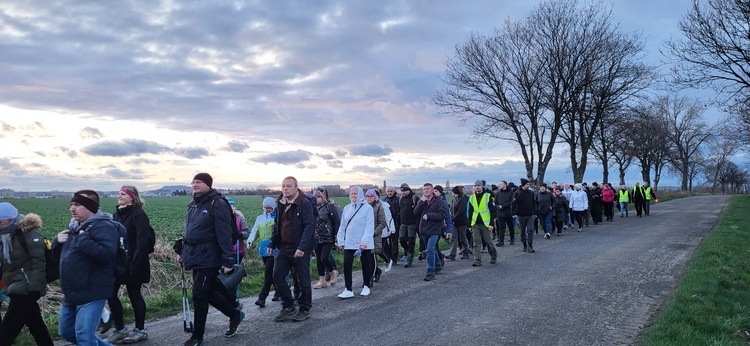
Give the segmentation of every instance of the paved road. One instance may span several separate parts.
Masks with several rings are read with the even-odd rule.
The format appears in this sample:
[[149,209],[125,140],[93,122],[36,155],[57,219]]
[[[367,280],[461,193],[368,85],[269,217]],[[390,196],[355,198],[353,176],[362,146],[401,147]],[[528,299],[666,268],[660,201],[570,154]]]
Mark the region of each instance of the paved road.
[[[471,267],[471,260],[450,261],[433,282],[423,282],[425,262],[419,262],[412,268],[396,267],[376,284],[370,296],[339,300],[336,296],[343,288],[343,281],[334,288],[315,290],[311,319],[303,322],[274,322],[273,317],[280,309],[279,303],[270,302],[264,310],[253,305],[254,297],[243,299],[247,316],[235,338],[227,339],[223,337],[228,321],[224,316],[211,309],[205,342],[209,345],[315,345],[332,344],[355,345],[631,345],[637,341],[643,328],[675,287],[689,258],[716,221],[729,198],[724,196],[698,196],[660,203],[654,206],[649,217],[616,218],[614,222],[584,228],[582,232],[563,232],[563,236],[535,241],[536,254],[522,253],[520,245],[499,247],[499,263],[491,266],[486,259],[483,267]],[[179,345],[189,337],[182,332],[181,315],[147,322],[149,340],[141,345]],[[355,272],[355,288],[361,284],[361,275]]]

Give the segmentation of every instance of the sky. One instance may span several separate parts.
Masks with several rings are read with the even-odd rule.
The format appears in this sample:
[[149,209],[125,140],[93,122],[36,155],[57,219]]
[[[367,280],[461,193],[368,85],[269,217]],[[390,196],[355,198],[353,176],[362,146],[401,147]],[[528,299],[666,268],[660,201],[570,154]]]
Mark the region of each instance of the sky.
[[[446,61],[471,33],[490,34],[506,20],[523,20],[538,1],[169,1],[0,1],[0,184],[0,188],[29,191],[93,189],[114,190],[127,183],[146,191],[166,185],[187,185],[197,172],[208,172],[214,177],[214,187],[229,188],[268,186],[277,189],[285,176],[294,175],[303,187],[331,184],[347,185],[364,183],[387,185],[434,183],[469,184],[477,179],[517,181],[525,175],[521,157],[512,143],[478,143],[454,117],[442,115],[430,99],[440,89]],[[680,36],[676,24],[689,8],[690,0],[605,0],[623,31],[643,34],[648,62],[656,64],[662,59],[659,49],[666,39]],[[547,180],[572,181],[568,157],[559,148],[547,173]],[[591,161],[585,180],[601,182],[601,168]],[[641,180],[636,167],[625,177],[629,181]],[[676,178],[666,177],[663,182],[676,184]]]

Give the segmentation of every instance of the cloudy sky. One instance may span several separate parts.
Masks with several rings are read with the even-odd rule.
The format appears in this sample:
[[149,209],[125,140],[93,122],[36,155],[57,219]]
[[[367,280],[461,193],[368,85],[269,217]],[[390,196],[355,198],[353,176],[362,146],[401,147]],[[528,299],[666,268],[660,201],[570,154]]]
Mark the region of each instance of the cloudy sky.
[[[147,191],[165,185],[187,184],[197,172],[206,171],[214,175],[215,187],[254,187],[260,184],[277,187],[284,176],[295,175],[303,186],[331,183],[419,184],[431,182],[471,183],[479,177],[494,182],[503,179],[517,181],[524,173],[520,156],[510,143],[478,144],[454,118],[440,115],[430,99],[440,87],[446,60],[470,33],[488,34],[506,19],[521,20],[538,1],[168,1],[0,1],[0,6],[0,170],[0,188],[40,191],[52,189],[73,190],[81,188],[116,189],[127,182]],[[675,25],[691,4],[688,0],[620,0],[607,3],[624,31],[643,33],[649,62],[658,64],[663,40],[679,35]],[[560,151],[547,174],[548,180],[569,181],[567,157]],[[591,164],[586,180],[601,181],[601,170]],[[635,168],[626,179],[639,180]]]

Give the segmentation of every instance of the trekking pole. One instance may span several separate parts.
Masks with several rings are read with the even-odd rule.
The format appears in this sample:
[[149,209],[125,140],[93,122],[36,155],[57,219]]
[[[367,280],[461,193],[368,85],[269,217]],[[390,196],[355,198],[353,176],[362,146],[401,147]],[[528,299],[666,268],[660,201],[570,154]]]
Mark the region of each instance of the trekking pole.
[[183,316],[183,324],[185,333],[193,333],[193,322],[187,294],[187,284],[185,276],[185,272],[184,268],[182,264],[180,264],[182,280],[181,279],[182,294]]
[[[236,245],[237,250],[236,251],[236,264],[239,265],[240,263],[240,240],[237,240]],[[236,287],[236,292],[235,296],[237,300],[237,302],[239,302],[240,296],[240,285],[239,283]]]

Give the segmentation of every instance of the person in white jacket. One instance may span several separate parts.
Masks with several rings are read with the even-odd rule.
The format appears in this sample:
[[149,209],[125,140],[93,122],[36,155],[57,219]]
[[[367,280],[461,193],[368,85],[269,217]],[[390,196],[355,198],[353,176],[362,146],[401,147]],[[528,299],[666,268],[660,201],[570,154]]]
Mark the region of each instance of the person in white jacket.
[[574,191],[571,194],[569,200],[569,207],[572,212],[572,216],[575,221],[578,225],[578,232],[580,232],[583,225],[583,218],[587,209],[589,208],[588,201],[588,196],[585,191],[582,190],[582,185],[576,182]]
[[351,187],[349,194],[351,203],[343,209],[341,221],[337,237],[338,248],[344,251],[344,264],[345,290],[338,297],[344,299],[353,297],[354,295],[352,288],[352,266],[355,256],[359,256],[362,266],[362,272],[364,285],[360,294],[367,297],[370,293],[369,283],[374,270],[374,259],[371,252],[374,248],[374,213],[372,207],[364,201],[365,197],[363,191],[359,186]]

